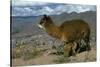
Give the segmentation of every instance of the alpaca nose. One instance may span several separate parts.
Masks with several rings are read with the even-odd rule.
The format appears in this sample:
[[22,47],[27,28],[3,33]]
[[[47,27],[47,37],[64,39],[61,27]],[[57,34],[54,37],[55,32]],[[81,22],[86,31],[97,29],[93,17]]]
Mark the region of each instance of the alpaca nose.
[[42,29],[46,31],[45,27],[41,26],[43,25],[38,24],[38,26],[41,30]]
[[36,25],[40,28],[43,28],[40,24]]

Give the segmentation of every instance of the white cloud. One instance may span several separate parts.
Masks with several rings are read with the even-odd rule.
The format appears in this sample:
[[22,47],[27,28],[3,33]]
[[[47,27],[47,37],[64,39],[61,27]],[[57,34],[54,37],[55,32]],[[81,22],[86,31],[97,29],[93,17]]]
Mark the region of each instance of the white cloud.
[[12,6],[26,6],[30,5],[34,6],[39,5],[46,5],[48,3],[44,2],[37,2],[33,0],[12,0],[11,3],[12,1]]
[[69,13],[73,12],[73,11],[78,13],[88,11],[95,11],[96,9],[96,7],[95,6],[85,5],[60,5],[56,7],[55,10],[57,12],[65,12]]
[[35,10],[37,9],[32,9],[29,7],[13,7],[12,10],[12,15],[15,16],[28,16],[32,15],[36,16],[46,14],[51,15],[52,13],[53,11],[54,13],[53,9],[47,6],[43,7],[40,9],[39,9]]
[[[53,14],[57,15],[62,13],[65,12],[67,13],[76,12],[78,13],[88,11],[96,11],[96,7],[92,5],[79,5],[65,4],[56,4],[56,7],[53,3],[53,6],[51,2],[52,7],[51,8],[50,3],[41,2],[37,2],[25,0],[23,1],[24,0],[20,0],[16,1],[18,0],[14,0],[12,1],[13,5],[12,3],[13,6],[12,11],[12,15],[15,16],[28,16],[32,15],[36,16],[45,14],[49,15],[53,15]],[[29,5],[31,6],[28,6]]]

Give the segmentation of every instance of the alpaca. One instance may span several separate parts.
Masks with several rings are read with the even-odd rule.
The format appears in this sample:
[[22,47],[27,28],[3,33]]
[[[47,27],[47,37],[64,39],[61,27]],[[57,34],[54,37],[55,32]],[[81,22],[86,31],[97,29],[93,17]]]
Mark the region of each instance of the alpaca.
[[89,42],[90,38],[90,28],[88,24],[84,21],[80,19],[71,20],[63,22],[60,26],[55,25],[53,21],[50,16],[44,15],[41,19],[39,24],[37,25],[44,30],[51,36],[60,40],[64,43],[64,56],[70,56],[71,52],[73,56],[74,55],[79,52],[81,44],[82,44],[82,42],[83,40],[86,46],[86,49],[89,50],[90,50],[90,46]]

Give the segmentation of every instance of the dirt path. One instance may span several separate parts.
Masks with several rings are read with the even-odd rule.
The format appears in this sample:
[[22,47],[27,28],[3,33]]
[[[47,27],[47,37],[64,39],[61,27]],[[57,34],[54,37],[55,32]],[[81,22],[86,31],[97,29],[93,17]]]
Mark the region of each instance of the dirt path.
[[56,55],[48,55],[44,54],[41,56],[37,57],[33,59],[28,60],[18,59],[13,59],[12,62],[13,66],[19,66],[22,65],[20,66],[27,65],[36,65],[49,64],[54,64],[54,60],[58,58],[57,57]]

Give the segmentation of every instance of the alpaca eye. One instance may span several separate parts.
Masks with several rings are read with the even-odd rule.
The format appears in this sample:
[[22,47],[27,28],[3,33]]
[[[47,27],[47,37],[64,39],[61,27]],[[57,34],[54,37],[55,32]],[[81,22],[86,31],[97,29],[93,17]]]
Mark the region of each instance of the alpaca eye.
[[41,24],[43,24],[42,20],[40,23]]
[[43,19],[41,19],[40,24],[44,23],[43,22]]

